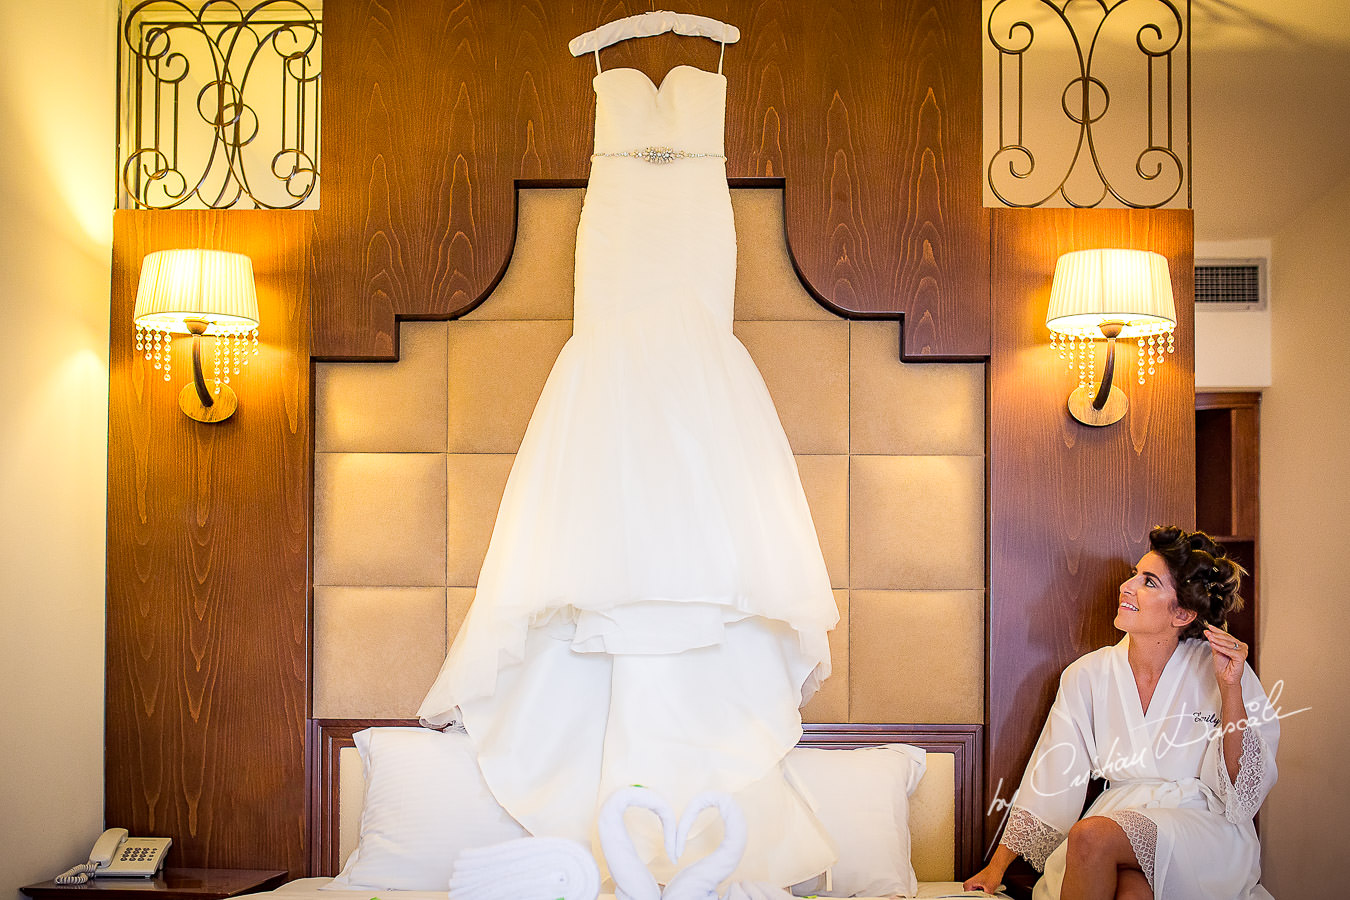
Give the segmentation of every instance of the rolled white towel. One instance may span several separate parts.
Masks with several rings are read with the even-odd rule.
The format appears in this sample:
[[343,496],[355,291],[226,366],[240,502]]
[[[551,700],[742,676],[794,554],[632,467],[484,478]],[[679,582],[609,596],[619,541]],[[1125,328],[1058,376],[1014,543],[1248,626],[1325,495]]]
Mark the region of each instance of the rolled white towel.
[[589,851],[579,843],[564,838],[525,837],[462,852],[456,861],[448,884],[449,900],[597,900],[600,884],[598,868]]

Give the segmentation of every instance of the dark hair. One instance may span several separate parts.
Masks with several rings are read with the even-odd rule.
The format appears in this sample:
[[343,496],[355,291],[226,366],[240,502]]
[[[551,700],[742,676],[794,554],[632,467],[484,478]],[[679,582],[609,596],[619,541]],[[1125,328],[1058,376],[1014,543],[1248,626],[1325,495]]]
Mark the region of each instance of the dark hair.
[[1201,638],[1206,623],[1225,629],[1228,615],[1242,608],[1243,601],[1238,593],[1240,578],[1246,571],[1228,556],[1224,548],[1203,532],[1189,532],[1174,526],[1160,526],[1152,529],[1149,535],[1150,548],[1162,557],[1167,566],[1175,588],[1178,606],[1197,613],[1196,619],[1182,629],[1180,639]]

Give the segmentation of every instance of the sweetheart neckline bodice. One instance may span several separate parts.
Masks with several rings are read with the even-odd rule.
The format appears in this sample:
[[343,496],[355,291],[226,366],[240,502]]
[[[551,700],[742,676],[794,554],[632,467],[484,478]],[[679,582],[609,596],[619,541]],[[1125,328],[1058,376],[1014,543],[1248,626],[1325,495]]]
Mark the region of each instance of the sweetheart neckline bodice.
[[680,64],[671,68],[663,78],[660,85],[653,81],[650,76],[641,70],[633,67],[615,67],[603,70],[592,78],[593,86],[605,75],[615,72],[628,72],[635,73],[659,95],[674,73],[680,70],[691,70],[715,77],[725,82],[727,78],[724,74],[703,69],[697,66],[686,64]]
[[607,69],[594,76],[593,86],[596,99],[594,152],[601,155],[627,153],[646,147],[668,147],[694,154],[721,157],[723,153],[727,80],[722,74],[682,63],[671,69],[658,85],[641,69],[622,67]]

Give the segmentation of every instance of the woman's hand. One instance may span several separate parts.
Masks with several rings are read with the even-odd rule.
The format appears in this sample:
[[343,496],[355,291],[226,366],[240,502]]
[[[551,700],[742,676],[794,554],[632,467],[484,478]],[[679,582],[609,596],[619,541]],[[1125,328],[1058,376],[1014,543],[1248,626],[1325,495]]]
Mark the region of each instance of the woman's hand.
[[980,890],[990,894],[996,894],[1001,887],[1003,871],[999,871],[997,865],[991,864],[963,883],[963,891],[970,891]]
[[1244,664],[1249,651],[1249,647],[1227,632],[1207,624],[1205,628],[1205,636],[1210,646],[1216,675],[1221,691],[1225,689],[1240,686],[1244,671]]
[[1205,636],[1210,645],[1216,676],[1221,697],[1222,747],[1224,759],[1230,780],[1235,782],[1239,775],[1243,737],[1240,732],[1247,727],[1246,712],[1243,701],[1241,684],[1244,671],[1244,664],[1249,651],[1248,646],[1229,634],[1210,625],[1205,625]]
[[1018,854],[1001,843],[996,848],[987,866],[963,883],[963,890],[968,891],[980,890],[989,894],[996,894],[1001,886],[1002,878],[1008,867],[1016,858]]

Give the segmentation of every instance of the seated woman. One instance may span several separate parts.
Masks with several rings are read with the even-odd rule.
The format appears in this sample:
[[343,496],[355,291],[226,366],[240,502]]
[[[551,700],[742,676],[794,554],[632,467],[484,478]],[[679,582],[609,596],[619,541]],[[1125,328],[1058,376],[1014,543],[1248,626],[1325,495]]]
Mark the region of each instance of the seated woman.
[[[1227,615],[1239,607],[1238,584],[1242,571],[1206,534],[1162,526],[1149,533],[1150,548],[1120,589],[1114,625],[1126,635],[1117,645],[1093,651],[1065,668],[1052,709],[1011,806],[1007,827],[989,865],[965,883],[966,890],[996,890],[1008,865],[1020,854],[1044,874],[1033,891],[1035,900],[1095,898],[1205,898],[1209,900],[1246,900],[1270,897],[1259,884],[1259,846],[1252,818],[1276,779],[1277,714],[1245,659],[1249,648],[1224,630]],[[1104,777],[1110,784],[1080,820],[1090,777]]]

